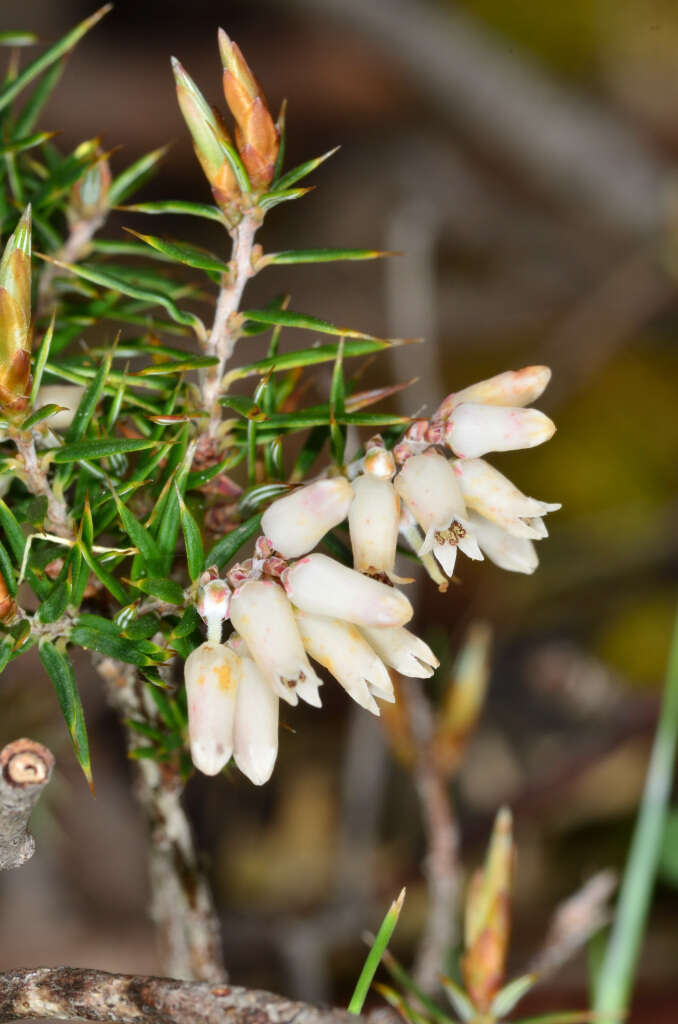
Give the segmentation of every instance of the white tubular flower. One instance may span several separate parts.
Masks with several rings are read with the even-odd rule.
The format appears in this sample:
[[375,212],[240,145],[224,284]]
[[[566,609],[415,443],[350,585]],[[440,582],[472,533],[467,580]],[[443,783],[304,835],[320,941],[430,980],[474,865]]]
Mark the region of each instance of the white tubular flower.
[[524,537],[517,537],[509,533],[500,526],[472,512],[470,516],[475,535],[482,550],[489,559],[501,568],[509,571],[532,574],[538,566],[538,556],[532,540]]
[[355,569],[370,575],[386,574],[390,576],[394,571],[400,516],[400,501],[390,480],[367,473],[355,479],[352,485],[354,497],[348,513],[349,529]]
[[378,629],[363,627],[363,631],[370,644],[385,663],[405,676],[412,678],[430,678],[439,665],[439,661],[425,642],[405,628],[382,628]]
[[420,556],[432,550],[435,557],[448,576],[452,576],[458,547],[471,559],[482,559],[482,554],[473,536],[468,523],[463,497],[452,466],[446,458],[433,450],[429,450],[419,455],[411,456],[406,462],[394,482],[395,489],[425,534],[424,542],[418,553]]
[[304,558],[284,571],[282,580],[289,598],[295,606],[303,611],[345,620],[359,625],[378,626],[394,626],[403,625],[412,618],[413,610],[408,599],[396,589],[344,566],[327,556],[315,553]]
[[552,437],[556,428],[552,420],[538,410],[474,403],[462,403],[455,408],[445,423],[445,438],[447,445],[461,458],[476,458],[490,452],[499,452],[530,448],[543,443]]
[[332,674],[353,700],[374,714],[379,716],[379,709],[372,694],[382,696],[394,692],[387,669],[356,626],[333,618],[297,611],[297,620],[304,645],[309,654]]
[[254,785],[262,785],[271,777],[278,753],[279,700],[251,657],[241,654],[242,673],[237,695],[234,726],[234,759],[239,769]]
[[215,775],[228,763],[233,751],[233,733],[237,691],[241,676],[241,660],[228,646],[217,643],[205,642],[193,651],[186,660],[184,671],[187,697],[189,740],[192,760],[196,768],[208,775]]
[[307,485],[272,503],[263,515],[261,525],[263,532],[275,549],[285,558],[296,558],[312,550],[326,533],[345,519],[353,496],[351,485],[344,477],[336,477]]
[[232,595],[230,616],[233,625],[245,642],[253,659],[266,680],[276,694],[291,705],[296,705],[300,696],[309,703],[321,706],[318,691],[321,681],[310,666],[303,647],[292,608],[282,588],[276,582],[265,580],[249,580],[241,585]]
[[479,403],[488,405],[523,407],[530,405],[539,398],[550,381],[551,371],[549,367],[536,365],[525,367],[517,371],[508,371],[476,383],[460,391],[447,396],[435,414],[434,419],[438,420],[447,418],[456,406],[462,403]]
[[[544,524],[540,522],[543,515],[561,508],[561,504],[543,502],[525,495],[502,474],[482,459],[461,459],[454,462],[453,467],[461,488],[466,504],[481,515],[495,523],[514,536],[535,540],[544,536]],[[534,519],[540,520],[537,524],[532,523]]]

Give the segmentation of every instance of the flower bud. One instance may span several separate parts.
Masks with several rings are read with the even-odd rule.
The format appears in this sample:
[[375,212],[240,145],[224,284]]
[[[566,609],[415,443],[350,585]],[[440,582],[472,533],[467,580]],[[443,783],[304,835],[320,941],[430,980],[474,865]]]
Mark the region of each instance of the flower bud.
[[376,626],[402,626],[412,617],[413,609],[407,598],[396,589],[344,566],[327,556],[318,553],[309,555],[288,568],[283,575],[283,582],[289,598],[295,606],[303,611],[345,620],[359,625]]
[[299,488],[272,503],[263,515],[261,523],[262,530],[276,551],[285,558],[296,558],[312,550],[327,532],[345,519],[353,497],[351,485],[343,476],[326,479]]
[[394,569],[400,518],[400,501],[390,480],[367,473],[355,479],[352,486],[354,496],[348,512],[349,529],[355,569],[368,575],[391,574]]
[[445,440],[449,447],[461,458],[476,458],[490,452],[509,451],[534,447],[550,439],[555,431],[555,423],[537,409],[527,409],[471,403],[462,403],[454,409],[445,424]]
[[31,309],[31,209],[28,205],[14,232],[7,241],[0,265],[0,403],[6,407],[21,410],[27,406],[30,387],[30,352],[31,348],[30,331]]
[[229,205],[240,193],[234,173],[224,154],[223,144],[232,145],[228,132],[221,119],[209,105],[195,83],[177,59],[172,57],[172,62],[179,105],[194,142],[195,152],[211,188],[216,202],[225,211]]
[[108,209],[108,193],[112,179],[110,168],[106,156],[102,153],[99,158],[72,187],[66,212],[69,223],[72,227],[81,220],[92,221],[105,215]]
[[223,87],[226,100],[236,122],[236,143],[252,186],[256,189],[266,188],[272,181],[280,145],[279,131],[273,121],[261,89],[245,60],[238,46],[229,39],[224,30],[220,29],[218,34],[219,46],[223,67]]
[[365,473],[382,479],[391,480],[396,470],[396,463],[393,452],[387,450],[380,435],[376,435],[366,443],[366,453],[363,460],[363,468]]
[[241,656],[241,678],[237,694],[234,728],[234,757],[237,767],[256,785],[262,785],[270,778],[277,758],[278,740],[279,698],[273,691],[251,657],[243,652]]
[[465,953],[461,966],[466,989],[476,1009],[482,1013],[488,1011],[503,979],[508,947],[510,920],[510,888],[514,857],[511,813],[506,807],[498,812],[484,868],[474,874],[467,897],[465,919]]
[[500,526],[514,536],[530,539],[540,539],[543,530],[530,525],[529,520],[538,518],[561,507],[560,503],[547,503],[528,497],[521,492],[502,474],[482,459],[465,459],[455,461],[453,465],[466,504],[481,515]]
[[538,557],[533,541],[525,537],[518,537],[514,536],[498,525],[475,513],[471,512],[469,517],[475,536],[482,551],[489,559],[501,568],[510,571],[532,574],[538,566]]
[[298,695],[308,702],[319,705],[318,688],[322,683],[311,667],[305,653],[292,608],[281,586],[276,582],[265,580],[249,580],[241,585],[232,595],[230,616],[234,627],[246,643],[252,658],[268,683],[277,695],[292,705],[298,704]]
[[379,708],[374,699],[373,693],[380,695],[393,690],[386,668],[357,627],[341,620],[297,610],[296,617],[303,643],[308,653],[331,673],[356,703],[379,716]]
[[233,731],[237,689],[241,675],[241,663],[237,655],[224,644],[205,642],[193,651],[186,660],[184,671],[187,697],[189,737],[192,760],[197,769],[208,775],[215,775],[228,763],[233,751]]
[[393,628],[377,628],[363,627],[362,631],[372,647],[385,663],[407,677],[414,678],[430,678],[440,663],[433,652],[425,642],[403,627]]
[[200,615],[208,625],[208,635],[212,632],[220,639],[220,625],[228,618],[230,605],[231,591],[228,585],[224,580],[218,578],[209,582],[200,589],[198,601],[196,607]]
[[447,419],[455,408],[462,403],[479,403],[487,405],[522,407],[530,405],[539,398],[550,381],[551,371],[549,367],[536,365],[525,367],[517,371],[508,371],[479,382],[446,397],[434,415],[434,420]]

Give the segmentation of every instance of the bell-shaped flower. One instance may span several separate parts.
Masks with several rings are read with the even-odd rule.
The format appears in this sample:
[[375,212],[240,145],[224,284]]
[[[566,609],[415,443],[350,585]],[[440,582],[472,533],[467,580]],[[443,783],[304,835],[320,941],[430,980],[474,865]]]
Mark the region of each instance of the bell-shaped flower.
[[233,752],[233,735],[237,693],[241,677],[241,661],[237,654],[225,645],[219,643],[205,642],[195,649],[186,659],[184,671],[187,698],[189,739],[192,760],[197,769],[208,775],[215,775],[228,763]]
[[433,652],[425,642],[405,628],[373,628],[363,627],[362,631],[372,647],[385,663],[405,676],[412,678],[430,678],[440,663]]
[[417,554],[422,555],[432,550],[435,557],[448,576],[452,576],[458,547],[471,559],[482,559],[482,554],[469,528],[463,497],[454,472],[448,460],[432,448],[421,454],[410,456],[395,480],[395,489],[425,534],[424,543]]
[[261,525],[263,532],[277,552],[285,558],[296,558],[311,551],[326,533],[345,519],[353,497],[350,483],[343,477],[335,477],[325,480],[321,480],[299,488],[288,495],[273,502],[263,514]]
[[361,706],[378,716],[379,710],[372,693],[382,696],[392,691],[392,685],[386,668],[358,628],[353,624],[334,618],[297,611],[297,619],[303,643],[308,653],[331,673],[351,697]]
[[354,480],[352,485],[354,497],[348,512],[349,529],[355,569],[373,576],[385,575],[390,578],[394,569],[400,517],[400,501],[390,480],[366,472]]
[[245,647],[246,652],[241,653],[241,677],[236,700],[234,728],[234,759],[239,769],[256,785],[262,785],[270,778],[276,761],[278,750],[279,699],[268,683]]
[[311,667],[304,650],[292,608],[281,586],[276,582],[269,580],[248,580],[236,589],[231,600],[230,618],[233,625],[245,642],[253,659],[266,680],[276,694],[290,704],[296,705],[299,697],[316,706],[321,706],[318,691],[321,681]]
[[300,610],[343,620],[359,625],[380,626],[394,626],[403,625],[412,618],[413,610],[409,601],[401,592],[390,586],[342,565],[329,557],[315,552],[287,568],[281,577],[289,599]]
[[[533,541],[525,537],[516,537],[497,524],[471,511],[470,519],[475,535],[481,549],[488,558],[501,568],[510,571],[530,574],[534,572],[538,565],[538,556]],[[541,520],[534,520],[531,522],[541,522]]]
[[[544,536],[544,525],[541,521],[542,516],[561,507],[560,503],[548,503],[526,496],[506,477],[482,459],[460,459],[453,463],[454,472],[459,482],[466,506],[495,523],[514,536],[529,539],[539,539]],[[534,519],[540,520],[537,524],[532,523]]]
[[447,445],[461,458],[476,458],[490,452],[498,452],[532,448],[550,439],[555,431],[555,424],[543,413],[535,409],[529,409],[467,402],[457,406],[446,420],[444,434]]
[[535,365],[525,367],[516,371],[507,371],[476,383],[460,391],[447,396],[436,412],[434,420],[446,419],[460,403],[479,403],[487,405],[522,407],[530,405],[539,398],[550,381],[552,371],[546,366]]

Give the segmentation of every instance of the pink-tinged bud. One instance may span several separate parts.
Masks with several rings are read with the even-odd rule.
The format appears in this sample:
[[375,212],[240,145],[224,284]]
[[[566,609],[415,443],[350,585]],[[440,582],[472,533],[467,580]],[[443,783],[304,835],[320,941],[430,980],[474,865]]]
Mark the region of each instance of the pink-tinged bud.
[[234,173],[224,153],[224,145],[232,145],[229,135],[221,119],[207,102],[197,86],[176,58],[171,59],[176,85],[177,97],[182,114],[192,136],[196,155],[213,192],[214,198],[222,209],[227,209],[231,201],[239,196],[240,192]]
[[508,371],[479,382],[446,397],[434,415],[434,420],[446,419],[460,403],[478,403],[488,405],[523,407],[530,405],[540,397],[550,381],[551,371],[548,366],[526,366],[518,371]]
[[296,615],[302,640],[308,653],[331,673],[356,703],[379,716],[379,709],[372,694],[376,692],[382,694],[393,688],[384,665],[356,626],[334,618],[298,611]]
[[453,465],[466,504],[480,515],[492,521],[515,537],[536,540],[544,534],[542,528],[531,525],[530,521],[560,508],[560,503],[546,503],[524,495],[502,474],[482,459],[464,459],[455,461]]
[[405,628],[373,628],[363,627],[363,632],[370,644],[385,663],[405,676],[412,678],[429,678],[440,665],[433,652],[425,642]]
[[527,538],[514,536],[498,525],[483,517],[471,512],[470,521],[480,548],[489,559],[501,568],[510,571],[532,574],[538,566],[538,557],[533,541]]
[[295,606],[303,611],[340,619],[360,625],[377,626],[400,626],[411,620],[413,609],[408,599],[396,589],[344,566],[327,556],[320,554],[312,554],[289,567],[283,575],[283,582],[289,598]]
[[449,447],[461,458],[476,458],[490,452],[499,452],[530,448],[548,441],[555,432],[555,424],[546,415],[535,409],[530,409],[485,405],[477,403],[465,403],[456,407],[446,422],[445,439]]
[[225,98],[236,122],[236,142],[253,188],[266,188],[272,181],[280,145],[280,135],[270,113],[262,91],[237,45],[231,41],[224,31],[220,28],[218,38],[223,67],[223,83]]
[[377,478],[390,481],[396,470],[396,463],[393,452],[379,449],[372,449],[367,452],[363,461],[363,468],[365,473]]
[[334,477],[301,487],[273,503],[264,513],[261,524],[264,533],[276,551],[285,558],[296,558],[312,550],[327,532],[346,518],[353,496],[351,485],[344,477]]
[[355,569],[373,576],[393,573],[394,569],[400,518],[400,501],[390,480],[377,477],[368,473],[357,478],[352,485],[354,496],[348,514],[349,529]]
[[234,728],[234,757],[237,767],[256,785],[262,785],[270,779],[277,758],[278,741],[279,698],[273,691],[252,658],[242,653],[241,658],[242,673],[237,695]]
[[436,559],[449,577],[453,574],[458,547],[471,559],[481,559],[482,555],[468,524],[463,497],[451,464],[445,457],[431,449],[408,459],[394,482],[396,490],[420,527],[425,531],[425,540],[418,553],[420,557],[432,550]]
[[30,388],[31,314],[31,209],[29,205],[6,244],[0,265],[0,403],[10,409],[23,410],[27,405]]
[[205,642],[193,651],[186,660],[184,671],[187,698],[189,736],[191,755],[194,765],[204,774],[215,775],[228,763],[233,751],[233,732],[237,690],[241,675],[241,663],[237,655],[224,644]]
[[305,653],[292,608],[281,586],[276,582],[264,580],[249,580],[241,585],[232,595],[230,616],[233,625],[245,642],[253,659],[266,680],[276,694],[291,705],[298,704],[298,695],[310,703],[320,703],[317,691],[321,681],[311,667]]
[[196,606],[199,614],[208,625],[208,638],[217,642],[221,639],[221,624],[228,618],[230,605],[231,591],[226,581],[219,579],[214,579],[200,589],[199,598]]

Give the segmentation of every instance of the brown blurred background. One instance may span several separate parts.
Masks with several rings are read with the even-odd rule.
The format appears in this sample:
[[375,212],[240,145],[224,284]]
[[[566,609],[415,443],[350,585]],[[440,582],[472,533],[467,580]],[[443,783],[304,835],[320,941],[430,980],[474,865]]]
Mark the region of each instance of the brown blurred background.
[[[539,405],[557,420],[559,431],[546,447],[493,460],[526,492],[564,505],[551,519],[537,574],[527,578],[462,560],[459,583],[443,596],[421,581],[417,628],[451,657],[471,620],[487,619],[495,631],[489,699],[454,789],[465,866],[479,862],[495,810],[505,800],[515,809],[519,850],[512,968],[521,969],[540,945],[551,910],[597,869],[622,865],[646,764],[676,597],[678,408],[678,235],[678,6],[670,0],[570,0],[566,5],[496,0],[291,0],[287,2],[163,3],[122,3],[80,44],[42,122],[60,129],[63,148],[100,134],[116,168],[169,140],[173,145],[144,197],[209,199],[175,102],[168,55],[178,56],[212,102],[221,102],[216,30],[220,23],[241,46],[275,107],[288,97],[288,167],[341,143],[341,151],[312,179],[317,188],[303,203],[282,205],[267,221],[261,240],[270,249],[320,245],[375,246],[404,252],[390,263],[273,270],[254,282],[248,304],[291,287],[294,308],[384,334],[425,336],[428,346],[408,346],[367,371],[369,382],[420,377],[399,400],[404,410],[432,409],[447,392],[507,368],[544,361],[553,367],[554,381]],[[227,963],[233,980],[310,998],[344,1000],[364,956],[360,937],[404,883],[409,895],[394,949],[408,962],[425,908],[421,864],[425,850],[415,792],[408,772],[390,752],[389,734],[327,685],[322,712],[302,708],[288,715],[274,780],[259,792],[241,777],[192,781],[187,795],[222,913]],[[0,877],[0,963],[4,967],[67,963],[138,972],[158,970],[145,904],[143,829],[131,798],[122,737],[84,656],[80,676],[91,739],[98,798],[92,800],[74,764],[50,685],[38,664],[4,676],[0,688],[1,742],[26,733],[49,744],[58,755],[58,775],[34,818],[40,852],[22,871]],[[636,1020],[676,1020],[677,870],[666,857],[641,966]],[[2,28],[29,28],[52,40],[93,9],[91,3],[3,0]],[[586,962],[582,954],[533,998],[533,1008],[580,1008],[586,1004]],[[215,226],[172,220],[152,228],[216,248],[224,244]],[[147,224],[118,214],[106,231]],[[434,698],[445,690],[445,672],[427,688]]]

